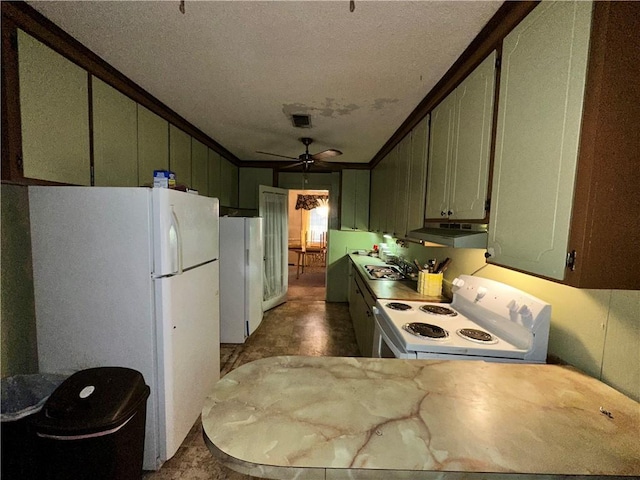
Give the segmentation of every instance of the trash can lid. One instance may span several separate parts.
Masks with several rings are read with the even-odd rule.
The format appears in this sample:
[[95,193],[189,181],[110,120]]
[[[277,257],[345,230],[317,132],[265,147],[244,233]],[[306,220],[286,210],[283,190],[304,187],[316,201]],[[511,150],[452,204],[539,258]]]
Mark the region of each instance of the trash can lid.
[[99,367],[79,371],[68,378],[53,392],[38,415],[34,419],[33,423],[38,432],[53,435],[81,435],[104,431],[117,427],[131,417],[142,402],[146,400],[149,394],[149,387],[145,385],[144,379],[141,373],[132,369],[120,367]]

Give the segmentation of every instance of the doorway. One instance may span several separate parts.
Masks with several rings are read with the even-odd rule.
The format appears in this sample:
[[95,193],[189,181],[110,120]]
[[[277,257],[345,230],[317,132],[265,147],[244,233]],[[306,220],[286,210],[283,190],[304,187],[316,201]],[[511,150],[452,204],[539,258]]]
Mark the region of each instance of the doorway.
[[289,248],[288,267],[289,271],[288,291],[287,300],[324,301],[326,297],[326,262],[327,240],[329,221],[329,190],[289,190],[288,209],[288,244]]

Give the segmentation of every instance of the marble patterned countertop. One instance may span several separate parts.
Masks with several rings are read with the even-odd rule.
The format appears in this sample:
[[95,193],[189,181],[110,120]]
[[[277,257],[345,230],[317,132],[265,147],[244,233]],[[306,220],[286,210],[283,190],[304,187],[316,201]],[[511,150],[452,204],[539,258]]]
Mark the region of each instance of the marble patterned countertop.
[[595,476],[640,476],[640,404],[593,378],[567,366],[493,363],[474,361],[413,360],[298,356],[294,357],[272,357],[245,364],[222,378],[204,404],[202,418],[205,440],[215,458],[236,471],[259,477],[289,479],[368,479],[557,478],[564,475]]

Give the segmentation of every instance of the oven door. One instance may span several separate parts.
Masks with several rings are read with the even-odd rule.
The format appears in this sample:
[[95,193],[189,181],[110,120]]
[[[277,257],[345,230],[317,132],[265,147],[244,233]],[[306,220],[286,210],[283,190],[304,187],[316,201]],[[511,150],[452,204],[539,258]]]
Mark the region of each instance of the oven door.
[[415,352],[408,352],[403,348],[401,343],[389,322],[377,307],[373,307],[375,328],[374,329],[373,349],[372,358],[392,358],[413,359],[417,358]]

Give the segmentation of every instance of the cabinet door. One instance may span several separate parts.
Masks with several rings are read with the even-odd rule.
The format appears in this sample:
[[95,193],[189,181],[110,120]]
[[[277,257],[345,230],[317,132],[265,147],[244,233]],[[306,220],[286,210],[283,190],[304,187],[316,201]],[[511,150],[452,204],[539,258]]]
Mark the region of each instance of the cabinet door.
[[431,120],[428,167],[426,190],[426,196],[425,215],[427,219],[441,219],[448,217],[449,201],[450,164],[453,153],[454,144],[453,139],[454,134],[455,90],[439,104],[431,113]]
[[90,185],[91,181],[90,169],[88,76],[87,72],[22,31],[18,29],[19,80],[22,142],[23,172],[24,177],[80,185]]
[[143,185],[153,182],[153,174],[154,170],[169,170],[169,126],[168,122],[146,108],[138,104],[137,109],[138,133],[137,141],[138,153],[138,184]]
[[484,219],[486,215],[485,206],[487,200],[490,147],[493,120],[496,54],[494,50],[457,88],[455,94],[455,140],[451,168],[451,180],[448,211],[450,219]]
[[[137,107],[136,102],[94,76],[92,82],[93,114],[94,164],[94,186],[108,186],[129,187],[138,186],[137,135]],[[152,173],[147,181],[153,181]]]
[[393,232],[396,237],[403,238],[406,236],[406,230],[408,214],[408,208],[409,194],[408,190],[411,147],[411,132],[398,143],[395,173],[396,173],[394,193],[395,193],[395,211]]
[[588,1],[541,3],[504,40],[498,119],[497,140],[489,231],[490,262],[557,279],[563,279],[574,184],[579,132],[581,121],[592,4]]
[[429,116],[427,116],[412,130],[411,137],[411,148],[408,189],[409,196],[407,210],[407,232],[424,227],[425,209],[425,197],[427,165],[427,150],[429,130]]
[[174,172],[176,176],[176,184],[185,185],[190,188],[192,184],[191,151],[191,137],[186,133],[174,125],[170,125],[169,139],[170,143],[170,170]]
[[356,170],[342,170],[342,177],[341,200],[341,229],[356,229],[355,223],[356,211],[356,187]]
[[208,196],[216,198],[220,198],[221,194],[221,157],[218,153],[211,149],[208,149]]
[[229,207],[237,207],[238,203],[238,168],[231,162],[223,157],[221,157],[221,187],[220,204]]
[[383,232],[393,235],[395,227],[396,203],[395,187],[396,169],[398,154],[398,145],[381,161],[384,165],[383,192],[382,198],[383,198],[384,217]]
[[368,219],[369,215],[369,196],[370,178],[368,170],[342,170],[342,177],[341,202],[341,229],[367,230],[369,223]]
[[355,229],[366,231],[369,227],[370,186],[370,170],[356,170],[356,198],[355,221]]
[[381,220],[383,201],[382,195],[383,173],[382,168],[379,163],[371,172],[371,184],[370,207],[370,213],[369,230],[373,232],[381,232]]
[[258,194],[260,185],[269,186],[273,186],[273,168],[247,167],[243,167],[239,169],[239,195],[238,202],[239,208],[248,209],[258,209]]
[[208,196],[208,150],[207,146],[197,140],[192,138],[191,152],[192,172],[192,188],[198,191],[199,195]]

